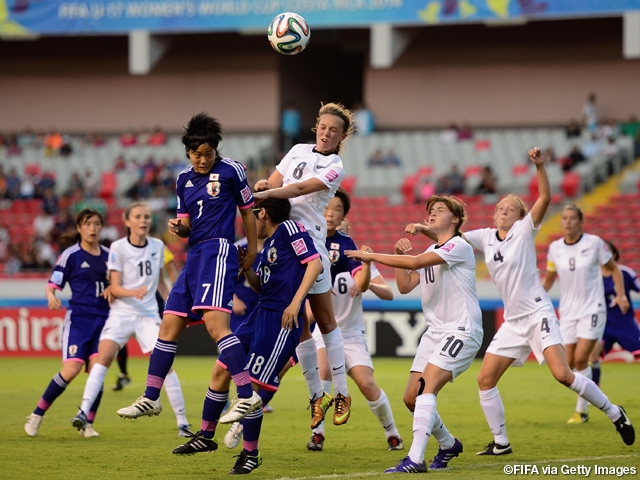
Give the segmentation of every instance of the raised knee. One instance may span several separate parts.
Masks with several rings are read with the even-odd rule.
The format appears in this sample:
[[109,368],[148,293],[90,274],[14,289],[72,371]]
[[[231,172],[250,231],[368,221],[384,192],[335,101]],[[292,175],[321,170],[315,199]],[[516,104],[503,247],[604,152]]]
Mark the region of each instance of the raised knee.
[[488,390],[495,387],[496,383],[493,377],[484,373],[481,371],[477,378],[477,382],[480,390],[483,391]]

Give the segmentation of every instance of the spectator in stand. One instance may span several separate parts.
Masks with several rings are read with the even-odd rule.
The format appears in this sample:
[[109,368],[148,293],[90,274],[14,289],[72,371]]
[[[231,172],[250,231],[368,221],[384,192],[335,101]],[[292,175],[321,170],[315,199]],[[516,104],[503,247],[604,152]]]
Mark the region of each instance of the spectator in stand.
[[46,269],[50,269],[56,264],[57,256],[53,247],[51,244],[51,237],[47,236],[46,238],[40,239],[35,239],[33,244],[33,248],[38,266],[38,268]]
[[460,141],[471,140],[473,137],[473,131],[471,125],[468,123],[463,123],[459,130],[458,131],[458,135],[457,140]]
[[376,149],[370,158],[368,162],[370,166],[382,166],[384,163],[384,157],[381,149]]
[[282,141],[281,146],[284,151],[287,151],[300,142],[301,128],[301,116],[299,111],[296,107],[295,101],[287,101],[282,112],[280,129],[281,131]]
[[160,126],[157,126],[154,131],[150,136],[148,140],[147,144],[151,146],[162,146],[166,144],[166,135]]
[[43,174],[41,178],[39,178],[37,184],[35,185],[36,189],[36,197],[41,199],[44,195],[44,193],[47,189],[51,188],[51,189],[55,188],[56,183],[55,176],[54,172],[50,171]]
[[354,110],[353,112],[355,124],[355,133],[363,136],[367,136],[374,132],[374,118],[372,112],[366,108],[363,102],[354,102]]
[[19,197],[23,199],[29,199],[34,198],[35,194],[35,184],[34,177],[30,174],[26,174],[21,181],[20,186],[19,193]]
[[42,207],[43,211],[50,215],[54,216],[58,214],[58,201],[57,197],[54,192],[53,187],[49,187],[44,190],[42,196]]
[[457,165],[453,164],[451,167],[450,172],[445,176],[448,181],[449,185],[450,193],[456,195],[464,193],[465,185],[465,181],[464,177],[460,172]]
[[11,131],[7,138],[7,156],[16,156],[21,154],[21,149],[18,143],[18,137],[16,131]]
[[55,220],[53,216],[48,214],[43,207],[35,218],[32,225],[36,238],[44,238],[50,235],[55,225]]
[[75,222],[71,215],[70,211],[67,209],[61,209],[56,219],[55,223],[54,228],[51,233],[52,241],[53,243],[58,244],[59,240],[62,235],[71,231],[75,230]]
[[[11,198],[9,196],[8,183],[3,171],[0,171],[0,199],[7,199]],[[0,170],[2,169],[2,165],[0,165]]]
[[581,136],[581,128],[577,120],[576,119],[572,119],[566,128],[566,135],[567,139],[576,138],[580,138]]
[[636,116],[636,115],[632,114],[629,119],[621,124],[620,130],[622,135],[627,136],[631,138],[636,138],[640,132],[640,122]]
[[600,156],[602,152],[602,145],[596,133],[592,133],[589,141],[585,142],[582,148],[582,152],[584,156],[587,160],[596,157]]
[[620,149],[613,137],[610,137],[607,142],[602,148],[601,153],[607,162],[609,175],[611,175],[616,172],[614,172],[614,162],[620,153]]
[[20,190],[21,180],[17,173],[16,168],[12,167],[6,177],[9,198],[14,199],[20,197]]
[[563,172],[567,172],[573,168],[577,165],[586,161],[586,158],[578,146],[574,146],[569,156],[565,158],[562,162],[562,168]]
[[7,250],[6,263],[5,261],[4,273],[9,275],[17,273],[20,271],[22,263],[20,259],[20,255],[15,244],[9,244]]
[[591,131],[593,131],[597,128],[598,124],[597,103],[596,94],[592,92],[589,94],[587,99],[582,108],[582,113],[583,125]]
[[436,193],[436,186],[429,175],[421,175],[416,183],[414,197],[415,195],[414,203],[419,204],[424,204],[430,197]]
[[619,132],[616,122],[614,119],[608,118],[601,121],[596,130],[598,138],[606,140],[610,138],[615,138],[618,136]]
[[129,147],[134,146],[138,143],[138,140],[136,134],[130,129],[122,134],[120,137],[120,145],[125,148]]
[[85,174],[83,182],[86,193],[92,196],[97,194],[98,190],[98,180],[94,177],[91,169],[86,169]]
[[88,190],[80,192],[77,202],[74,204],[73,209],[76,214],[86,209],[90,209],[97,210],[101,214],[103,218],[106,218],[107,209],[107,205],[103,199],[96,197]]
[[447,127],[439,132],[439,140],[444,144],[452,144],[457,142],[458,138],[458,128],[456,124],[451,121],[447,126]]
[[35,250],[33,245],[29,245],[22,250],[20,258],[20,270],[23,271],[38,270],[40,267],[37,260]]
[[31,128],[31,127],[26,126],[18,136],[17,141],[18,145],[22,148],[28,148],[33,146],[35,142],[35,134]]
[[71,195],[78,191],[84,191],[84,184],[78,173],[74,172],[70,177],[68,186],[66,192],[67,195]]
[[490,166],[486,165],[483,169],[481,175],[481,181],[477,189],[477,194],[493,194],[497,193],[497,179]]
[[52,129],[52,131],[43,138],[43,145],[45,149],[45,155],[50,157],[58,154],[64,143],[63,137],[56,129]]
[[548,147],[544,152],[544,157],[546,161],[546,163],[551,164],[553,164],[557,162],[557,160],[554,149],[552,147]]
[[126,168],[126,164],[123,156],[119,155],[116,160],[115,164],[114,169],[117,173],[117,171],[125,170]]
[[393,149],[390,148],[387,152],[383,159],[383,165],[389,167],[401,166],[401,162],[399,158],[396,154]]
[[70,135],[66,134],[62,135],[62,146],[60,147],[59,154],[64,157],[68,157],[69,156],[73,153],[72,140]]
[[0,261],[5,261],[8,256],[8,248],[11,243],[10,236],[9,232],[6,227],[0,225]]

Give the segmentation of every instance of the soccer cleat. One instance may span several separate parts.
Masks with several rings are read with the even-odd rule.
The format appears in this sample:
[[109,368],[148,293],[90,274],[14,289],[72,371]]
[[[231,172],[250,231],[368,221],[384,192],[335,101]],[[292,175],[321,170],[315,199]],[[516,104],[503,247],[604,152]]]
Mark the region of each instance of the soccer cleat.
[[334,425],[342,425],[346,423],[350,417],[351,396],[346,396],[346,397],[341,394],[337,394],[334,400],[335,404],[334,409],[334,414],[333,421]]
[[619,410],[620,408],[621,417],[613,423],[614,424],[624,443],[629,446],[634,444],[635,440],[635,431],[623,407],[618,405]]
[[434,458],[429,468],[432,469],[447,469],[449,461],[456,457],[463,452],[463,446],[461,442],[456,438],[454,438],[454,444],[451,448],[445,449],[439,448],[437,455]]
[[194,434],[185,428],[185,436],[191,438],[191,439],[184,444],[178,446],[173,449],[172,453],[180,455],[190,455],[203,452],[212,452],[217,450],[218,446],[217,440],[215,438],[209,439],[203,436],[201,430]]
[[26,417],[27,421],[24,427],[25,431],[29,436],[34,437],[38,434],[38,431],[43,419],[43,417],[34,413],[33,413]]
[[268,405],[264,405],[263,409],[263,413],[273,413],[273,407],[267,404]]
[[160,399],[155,400],[151,400],[141,395],[132,405],[122,408],[117,411],[118,415],[124,418],[134,419],[143,416],[150,416],[159,415],[162,411],[162,405]]
[[308,450],[313,451],[322,451],[325,438],[324,435],[320,434],[313,434],[310,440],[307,445]]
[[256,456],[252,456],[243,451],[237,456],[238,460],[236,462],[234,466],[229,472],[229,474],[248,474],[252,471],[259,467],[262,463],[262,458],[259,452]]
[[124,386],[129,384],[131,383],[131,379],[128,375],[121,373],[120,373],[117,379],[116,383],[112,388],[113,391],[118,391],[123,390]]
[[189,427],[192,425],[190,424],[182,424],[184,425],[179,425],[178,430],[178,437],[188,437],[190,432]]
[[484,448],[486,449],[475,454],[480,456],[484,455],[496,456],[501,455],[512,454],[512,448],[510,444],[504,445],[498,444],[493,441]]
[[574,413],[571,418],[567,421],[567,424],[579,424],[588,422],[589,417],[588,413],[574,412]]
[[400,450],[404,449],[404,446],[402,438],[398,435],[396,436],[391,436],[387,438],[388,448],[389,451],[393,451]]
[[427,468],[426,463],[424,460],[419,464],[412,461],[409,456],[407,456],[399,461],[396,466],[385,470],[384,473],[427,473]]
[[84,428],[79,430],[79,433],[82,437],[87,438],[95,437],[99,436],[99,433],[95,431],[92,424],[88,422]]
[[262,408],[262,400],[258,393],[254,391],[251,397],[247,398],[236,397],[225,415],[220,418],[219,423],[228,424],[242,420],[247,414]]
[[87,417],[85,413],[81,410],[79,410],[77,415],[76,416],[72,418],[71,422],[73,427],[78,429],[79,430],[84,430],[87,425]]
[[307,408],[311,410],[311,415],[312,419],[311,424],[311,428],[313,429],[317,427],[323,422],[327,411],[330,408],[334,401],[333,397],[329,394],[324,391],[322,397],[315,399],[311,399],[309,407]]
[[229,431],[225,435],[223,441],[224,444],[227,448],[232,449],[236,447],[239,444],[243,437],[243,425],[238,422],[234,422],[231,427]]

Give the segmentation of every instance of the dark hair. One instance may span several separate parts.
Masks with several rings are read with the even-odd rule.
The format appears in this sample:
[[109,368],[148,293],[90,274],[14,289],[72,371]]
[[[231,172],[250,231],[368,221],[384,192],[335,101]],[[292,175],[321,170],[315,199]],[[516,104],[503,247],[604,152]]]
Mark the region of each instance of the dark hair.
[[[148,203],[143,201],[137,201],[130,204],[124,209],[123,214],[122,216],[125,221],[129,219],[130,214],[133,209],[138,207],[142,207],[146,208],[150,210]],[[126,227],[127,238],[128,237],[130,237],[131,233],[130,227]]]
[[432,195],[427,199],[426,210],[427,214],[429,214],[431,209],[435,203],[441,203],[445,204],[447,208],[454,216],[459,218],[459,222],[456,226],[456,234],[460,234],[460,229],[466,218],[465,204],[460,200],[454,196],[439,195]]
[[[92,216],[97,216],[100,221],[101,225],[104,225],[104,218],[102,214],[95,209],[91,208],[85,208],[77,214],[76,219],[76,225],[77,227],[81,226],[89,220]],[[68,248],[68,247],[81,241],[81,236],[79,232],[75,231],[70,231],[65,233],[60,236],[60,243],[63,248]]]
[[618,249],[616,247],[611,241],[607,240],[605,240],[606,245],[608,246],[612,254],[614,261],[618,262],[620,258],[620,254]]
[[217,153],[219,143],[222,139],[222,128],[219,122],[204,112],[193,116],[185,128],[182,138],[182,142],[185,146],[187,154],[198,149],[201,145],[206,144],[210,145]]
[[575,212],[578,218],[582,223],[583,219],[583,213],[581,209],[575,204],[573,203],[569,203],[571,204],[566,204],[563,208],[563,210],[567,209],[572,210]]
[[341,187],[339,187],[335,193],[335,197],[339,198],[341,201],[343,205],[344,215],[344,217],[346,217],[351,207],[350,195],[349,194],[346,190]]
[[264,208],[271,222],[275,224],[279,224],[289,219],[290,217],[291,205],[288,199],[282,199],[268,198],[256,204],[254,208],[254,211]]

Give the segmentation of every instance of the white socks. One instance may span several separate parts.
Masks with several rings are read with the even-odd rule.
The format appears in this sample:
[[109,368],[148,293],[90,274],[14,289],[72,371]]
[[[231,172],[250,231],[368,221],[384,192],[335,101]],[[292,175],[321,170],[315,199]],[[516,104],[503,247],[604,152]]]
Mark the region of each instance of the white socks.
[[436,410],[436,416],[434,420],[434,424],[432,428],[432,434],[437,441],[442,449],[448,449],[453,447],[455,443],[455,439],[450,433],[444,424]]
[[504,406],[497,387],[483,391],[479,391],[480,403],[491,431],[494,436],[495,443],[502,445],[508,445],[509,443],[506,431],[505,412]]
[[163,386],[167,395],[176,417],[178,428],[182,425],[188,425],[188,421],[186,417],[186,410],[185,403],[179,379],[175,371],[171,371],[166,377]]
[[310,400],[320,398],[323,394],[323,389],[320,378],[318,363],[318,359],[315,340],[311,338],[299,344],[296,349],[296,353],[308,388]]
[[346,372],[343,339],[340,329],[337,326],[333,331],[322,335],[325,346],[327,358],[330,366],[334,384],[334,391],[336,395],[341,394],[347,397],[348,393]]
[[606,396],[592,380],[578,373],[574,373],[575,377],[574,381],[569,388],[601,410],[614,422],[620,418],[621,413],[618,407],[612,404]]
[[325,392],[329,394],[331,394],[332,388],[332,380],[321,380],[321,384],[324,391]]
[[381,390],[381,394],[377,401],[372,402],[368,402],[369,407],[380,423],[385,431],[387,438],[391,436],[398,436],[399,434],[394,421],[393,415],[388,398],[383,390]]
[[95,363],[92,368],[87,379],[83,395],[83,400],[81,406],[81,410],[88,416],[89,411],[103,387],[105,377],[108,371],[108,367],[97,363]]
[[[582,397],[578,395],[576,407],[575,411],[581,413],[588,413],[588,402]],[[580,374],[589,379],[592,379],[592,370],[590,366],[586,366],[588,367],[583,370],[574,370],[574,373]]]
[[413,462],[420,463],[424,461],[424,456],[429,437],[431,434],[435,419],[437,415],[436,405],[436,396],[433,394],[423,394],[416,397],[413,425],[413,441],[408,455]]

